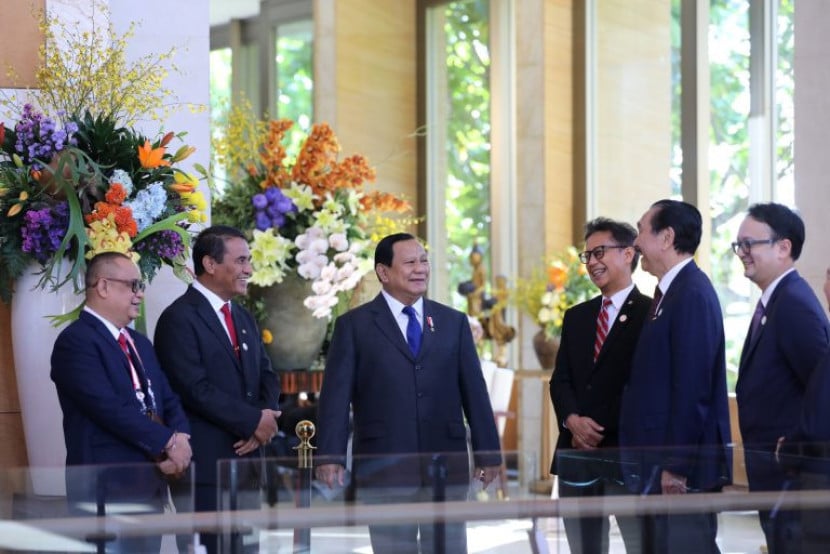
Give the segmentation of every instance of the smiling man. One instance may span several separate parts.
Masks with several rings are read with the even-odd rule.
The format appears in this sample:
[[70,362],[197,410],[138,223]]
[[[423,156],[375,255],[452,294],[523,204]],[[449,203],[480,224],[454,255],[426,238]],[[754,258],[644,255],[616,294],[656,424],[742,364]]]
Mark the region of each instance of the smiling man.
[[[742,351],[736,388],[740,427],[745,450],[747,474],[750,491],[793,489],[798,484],[775,463],[773,452],[779,437],[792,434],[798,425],[808,381],[828,347],[828,322],[819,301],[807,282],[795,270],[794,265],[800,256],[805,239],[805,226],[800,217],[786,206],[772,203],[752,205],[739,228],[737,239],[731,246],[744,266],[745,276],[759,287],[761,294]],[[759,511],[769,553],[799,551],[800,531],[796,515],[792,512],[780,512],[774,517],[767,511]]]
[[[434,478],[439,476],[430,462],[437,456],[445,460],[447,500],[465,499],[470,481],[466,424],[469,424],[476,476],[486,485],[498,474],[501,456],[494,416],[466,314],[425,298],[430,274],[429,258],[423,246],[414,236],[402,233],[384,237],[375,248],[375,270],[383,290],[375,299],[344,314],[337,319],[327,359],[318,412],[318,479],[329,486],[345,485],[345,470],[351,405],[353,416],[353,471],[357,500],[388,503],[432,500]],[[446,523],[444,543],[438,545],[432,524],[369,525],[373,553],[466,552],[465,523]]]
[[[193,262],[196,279],[186,292],[165,309],[158,321],[154,337],[156,352],[172,386],[180,395],[191,426],[194,457],[196,462],[195,511],[214,511],[217,506],[217,463],[221,460],[248,458],[248,463],[240,465],[238,476],[241,489],[254,493],[239,503],[248,508],[258,508],[258,476],[254,470],[261,446],[271,441],[277,432],[279,381],[272,368],[253,315],[231,299],[247,292],[247,284],[252,272],[250,252],[243,233],[232,227],[214,226],[201,231],[193,245]],[[177,486],[176,505],[181,510],[188,510],[189,488],[187,482]],[[216,535],[203,534],[202,538],[210,554],[231,550],[228,545],[220,547]]]
[[[149,339],[127,327],[138,315],[145,288],[138,268],[127,255],[116,252],[107,252],[94,256],[87,266],[85,306],[78,319],[61,332],[54,345],[51,362],[51,378],[55,382],[63,414],[63,425],[67,454],[66,486],[70,508],[75,514],[81,502],[94,506],[101,501],[107,503],[107,514],[118,503],[137,505],[150,512],[161,512],[169,496],[163,475],[174,476],[183,473],[190,463],[189,425],[179,401],[161,370]],[[161,536],[143,537],[121,537],[107,544],[107,552],[159,552]]]
[[[631,369],[631,360],[652,300],[640,292],[631,280],[639,257],[633,245],[638,234],[631,225],[599,217],[585,227],[585,251],[579,255],[592,281],[601,291],[601,295],[572,307],[565,313],[560,346],[550,387],[550,395],[561,428],[550,473],[558,474],[560,497],[600,496],[608,494],[627,494],[616,459],[620,400]],[[609,523],[607,517],[565,518],[564,523],[571,552],[583,554],[608,552]],[[639,529],[631,518],[617,517],[627,552],[640,552]]]

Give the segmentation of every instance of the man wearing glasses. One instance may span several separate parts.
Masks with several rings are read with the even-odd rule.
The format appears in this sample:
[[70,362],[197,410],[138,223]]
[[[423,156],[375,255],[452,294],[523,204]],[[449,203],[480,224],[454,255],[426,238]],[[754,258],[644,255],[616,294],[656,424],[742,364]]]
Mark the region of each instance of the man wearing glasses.
[[[172,391],[147,338],[127,327],[138,315],[145,288],[137,267],[128,256],[113,251],[95,256],[89,263],[86,275],[85,306],[78,319],[61,332],[55,343],[51,360],[51,378],[55,382],[62,410],[68,469],[66,475],[67,495],[72,511],[77,514],[82,502],[91,507],[85,515],[95,515],[96,504],[103,501],[108,514],[114,508],[113,503],[132,504],[138,511],[161,512],[168,495],[164,476],[178,476],[186,470],[190,462],[189,425],[179,399]],[[161,537],[124,537],[107,544],[107,552],[159,552]]]
[[[739,228],[737,240],[731,245],[744,267],[744,275],[760,288],[761,297],[756,307],[742,350],[736,392],[749,486],[752,491],[766,491],[796,488],[797,483],[779,467],[774,458],[774,450],[779,437],[791,434],[798,426],[807,384],[828,346],[828,322],[819,301],[807,282],[795,270],[794,263],[800,257],[805,238],[805,225],[796,213],[781,204],[768,203],[752,205]],[[800,532],[795,512],[779,511],[774,518],[767,509],[758,512],[769,552],[799,552]]]
[[[615,454],[618,444],[618,427],[621,396],[630,371],[632,356],[652,300],[640,292],[631,280],[640,255],[633,248],[637,232],[631,225],[599,217],[585,227],[585,251],[579,255],[592,281],[601,290],[601,295],[573,307],[565,312],[560,346],[550,387],[550,394],[560,427],[560,433],[550,473],[558,475],[560,496],[564,498],[627,493]],[[572,553],[608,553],[609,525],[607,517],[564,518],[566,534]],[[617,517],[627,552],[641,552],[636,524],[629,518]]]

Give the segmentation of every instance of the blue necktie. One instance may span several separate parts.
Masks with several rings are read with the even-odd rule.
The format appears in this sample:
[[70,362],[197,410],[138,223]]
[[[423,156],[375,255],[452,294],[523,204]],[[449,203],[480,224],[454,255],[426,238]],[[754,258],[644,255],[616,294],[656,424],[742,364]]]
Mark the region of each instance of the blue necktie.
[[422,331],[416,312],[412,306],[405,306],[402,311],[408,316],[408,322],[406,330],[406,335],[408,344],[414,356],[417,356],[420,349]]

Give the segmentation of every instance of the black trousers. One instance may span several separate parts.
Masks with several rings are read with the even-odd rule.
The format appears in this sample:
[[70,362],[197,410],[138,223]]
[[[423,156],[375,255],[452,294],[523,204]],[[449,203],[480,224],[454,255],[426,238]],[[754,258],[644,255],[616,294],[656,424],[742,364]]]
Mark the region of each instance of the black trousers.
[[[609,517],[579,517],[577,518],[563,518],[568,543],[572,554],[607,554],[609,550]],[[559,478],[559,497],[565,498],[602,497],[602,496],[631,494],[623,484],[612,480],[598,479],[589,484],[575,485]],[[628,554],[642,553],[642,542],[640,528],[636,516],[615,516]]]

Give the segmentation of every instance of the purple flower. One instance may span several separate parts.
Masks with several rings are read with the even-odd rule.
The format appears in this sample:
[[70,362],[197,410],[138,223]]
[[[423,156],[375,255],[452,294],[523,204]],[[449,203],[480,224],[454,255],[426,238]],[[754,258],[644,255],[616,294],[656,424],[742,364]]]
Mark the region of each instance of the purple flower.
[[53,120],[34,110],[31,104],[25,104],[22,116],[15,126],[16,139],[15,144],[15,151],[20,154],[25,163],[31,163],[37,169],[42,169],[41,164],[35,163],[36,159],[48,162],[58,152],[62,150],[68,145],[74,146],[76,142],[74,136],[78,129],[77,124],[70,122],[63,129],[59,129]]
[[168,230],[164,230],[151,234],[134,245],[135,250],[143,257],[147,255],[170,260],[175,258],[184,252],[184,245],[179,234],[174,231]]
[[66,233],[69,224],[68,205],[65,201],[55,206],[28,210],[23,217],[24,223],[21,228],[22,250],[30,254],[42,265],[46,264],[57,251]]
[[254,207],[258,210],[265,209],[268,204],[268,200],[266,194],[255,194],[252,199],[252,203]]
[[258,212],[255,217],[255,224],[257,229],[263,231],[267,229],[271,226],[271,219],[266,214],[262,212]]

